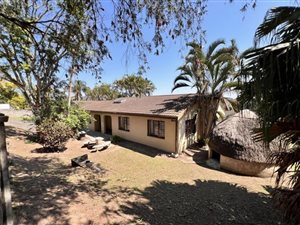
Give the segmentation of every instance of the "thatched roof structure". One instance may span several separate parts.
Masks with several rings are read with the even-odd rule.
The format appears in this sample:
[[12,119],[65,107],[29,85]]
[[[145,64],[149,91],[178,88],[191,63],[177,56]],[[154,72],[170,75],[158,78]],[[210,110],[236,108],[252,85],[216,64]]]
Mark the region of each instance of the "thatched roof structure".
[[269,148],[261,141],[253,141],[253,129],[259,127],[258,116],[253,112],[249,110],[244,110],[240,112],[233,115],[227,119],[220,123],[214,128],[213,133],[209,145],[212,150],[222,155],[239,160],[243,160],[251,162],[266,163],[268,156],[271,152],[279,150],[279,144],[275,141],[271,142]]

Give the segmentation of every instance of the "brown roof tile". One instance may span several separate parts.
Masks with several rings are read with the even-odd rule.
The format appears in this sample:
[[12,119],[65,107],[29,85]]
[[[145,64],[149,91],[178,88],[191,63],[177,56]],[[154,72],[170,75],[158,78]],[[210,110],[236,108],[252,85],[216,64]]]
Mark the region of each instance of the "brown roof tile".
[[163,117],[177,117],[189,106],[194,102],[195,98],[195,94],[178,94],[174,95],[163,95],[153,96],[131,97],[127,97],[118,99],[120,103],[116,103],[116,100],[104,101],[83,101],[77,102],[78,104],[88,111],[126,114],[147,115],[153,116],[155,115]]

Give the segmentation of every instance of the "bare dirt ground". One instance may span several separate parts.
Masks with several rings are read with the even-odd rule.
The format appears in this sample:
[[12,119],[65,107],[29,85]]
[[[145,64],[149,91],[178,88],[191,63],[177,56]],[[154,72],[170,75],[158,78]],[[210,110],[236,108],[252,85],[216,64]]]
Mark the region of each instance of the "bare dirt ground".
[[[125,142],[120,146],[114,145],[103,152],[89,153],[87,149],[81,147],[85,141],[69,140],[66,151],[59,153],[39,153],[35,150],[41,146],[26,140],[26,132],[9,126],[7,129],[9,146],[11,179],[13,202],[16,224],[72,224],[79,225],[98,224],[143,224],[164,225],[171,224],[175,225],[188,224],[210,225],[221,224],[258,224],[262,225],[283,224],[280,213],[274,209],[269,193],[272,189],[273,179],[240,176],[190,163],[184,163],[177,159],[169,158],[165,155],[141,145]],[[103,173],[97,174],[82,168],[71,168],[70,159],[88,152],[89,159],[98,164],[102,169]]]

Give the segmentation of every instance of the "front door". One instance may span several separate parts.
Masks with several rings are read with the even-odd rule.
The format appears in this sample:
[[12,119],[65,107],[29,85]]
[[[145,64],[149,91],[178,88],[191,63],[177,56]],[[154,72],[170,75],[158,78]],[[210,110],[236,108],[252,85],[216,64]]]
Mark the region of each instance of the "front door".
[[105,116],[105,132],[106,134],[110,134],[111,136],[112,132],[112,125],[111,116]]
[[96,115],[94,116],[95,120],[95,131],[101,132],[101,116],[100,115]]

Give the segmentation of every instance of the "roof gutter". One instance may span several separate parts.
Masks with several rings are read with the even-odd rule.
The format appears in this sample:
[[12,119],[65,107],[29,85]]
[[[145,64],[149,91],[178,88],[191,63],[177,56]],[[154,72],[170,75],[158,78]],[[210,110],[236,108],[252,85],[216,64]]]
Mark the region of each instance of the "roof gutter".
[[169,115],[164,115],[154,114],[138,113],[119,112],[102,111],[88,110],[86,110],[91,112],[94,113],[101,113],[121,115],[127,115],[138,116],[153,117],[168,118],[175,119],[173,118],[178,119],[179,115],[173,115],[175,116]]

